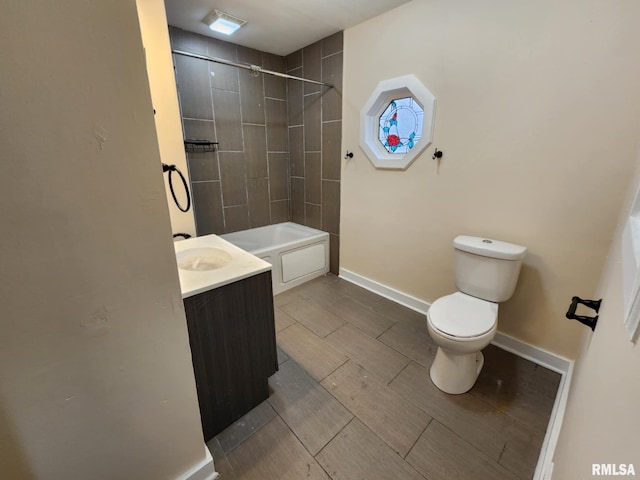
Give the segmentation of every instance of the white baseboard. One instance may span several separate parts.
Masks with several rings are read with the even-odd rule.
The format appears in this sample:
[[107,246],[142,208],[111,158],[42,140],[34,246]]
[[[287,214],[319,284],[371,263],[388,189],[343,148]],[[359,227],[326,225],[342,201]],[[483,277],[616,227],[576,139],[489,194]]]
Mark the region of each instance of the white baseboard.
[[568,369],[562,376],[547,429],[534,475],[533,480],[551,480],[553,468],[553,460],[565,414],[573,371],[574,366],[574,362],[570,361]]
[[215,470],[213,459],[206,445],[204,446],[205,452],[205,458],[178,477],[176,480],[213,480],[217,479],[219,475]]
[[534,475],[533,480],[552,480],[553,459],[565,413],[574,363],[573,361],[526,343],[502,333],[498,332],[492,343],[501,348],[515,354],[562,375],[552,410],[538,461]]
[[345,269],[339,268],[339,277],[350,282],[377,294],[425,315],[431,304],[405,293]]
[[492,343],[493,344],[503,349],[553,371],[565,375],[573,362],[563,357],[534,346],[520,340],[498,331]]
[[[562,375],[561,379],[534,476],[534,480],[551,480],[553,465],[553,458],[565,412],[573,368],[573,361],[522,341],[498,331],[492,343],[503,349]],[[339,269],[339,277],[402,305],[424,314],[429,310],[430,303],[343,268]]]

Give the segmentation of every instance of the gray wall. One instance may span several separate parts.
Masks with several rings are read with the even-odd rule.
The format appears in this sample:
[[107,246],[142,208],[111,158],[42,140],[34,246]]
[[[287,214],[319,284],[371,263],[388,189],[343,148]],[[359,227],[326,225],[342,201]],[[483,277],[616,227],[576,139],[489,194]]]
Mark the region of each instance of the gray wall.
[[191,33],[170,26],[172,48],[237,62],[258,65],[265,69],[330,82],[337,86],[333,89],[265,74],[254,76],[246,70],[174,54],[175,71],[185,138],[211,139],[219,142],[218,153],[189,153],[187,157],[192,190],[197,235],[226,233],[290,220],[327,231],[331,234],[331,271],[338,272],[339,233],[342,54],[343,36],[341,32],[293,53],[286,58]]
[[343,34],[340,32],[286,56],[286,66],[288,74],[335,84],[334,88],[288,80],[290,176],[291,220],[296,222],[329,232],[331,240],[331,271],[337,274],[339,262],[340,182],[341,158],[342,103]]

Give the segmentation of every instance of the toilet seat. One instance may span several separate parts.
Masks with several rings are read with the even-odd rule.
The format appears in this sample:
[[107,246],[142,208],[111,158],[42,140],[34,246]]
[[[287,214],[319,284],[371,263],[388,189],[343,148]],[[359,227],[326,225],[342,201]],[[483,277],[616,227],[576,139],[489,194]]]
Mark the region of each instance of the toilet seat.
[[461,292],[454,293],[437,299],[431,306],[428,312],[429,319],[433,327],[446,335],[462,338],[471,338],[480,336],[490,331],[495,325],[497,321],[498,304],[467,295]]

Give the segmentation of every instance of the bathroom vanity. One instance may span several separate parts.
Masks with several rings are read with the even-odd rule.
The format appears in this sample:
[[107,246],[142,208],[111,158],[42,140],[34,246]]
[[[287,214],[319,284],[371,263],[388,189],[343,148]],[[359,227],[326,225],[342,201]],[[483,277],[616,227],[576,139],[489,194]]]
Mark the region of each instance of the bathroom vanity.
[[277,372],[277,360],[271,272],[269,264],[213,235],[208,235],[175,243],[184,305],[185,309],[204,437],[206,442],[267,398],[269,394],[268,377]]

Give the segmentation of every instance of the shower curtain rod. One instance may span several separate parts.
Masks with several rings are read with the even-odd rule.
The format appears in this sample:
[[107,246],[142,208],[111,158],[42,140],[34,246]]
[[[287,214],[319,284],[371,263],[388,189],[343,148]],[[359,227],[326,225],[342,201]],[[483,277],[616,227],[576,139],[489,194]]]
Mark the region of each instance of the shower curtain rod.
[[334,88],[334,85],[330,83],[303,78],[282,73],[263,69],[259,66],[246,64],[241,64],[218,58],[195,54],[178,50],[172,50],[172,53],[185,56],[203,60],[249,70],[256,74],[263,73],[272,75],[284,78],[306,82],[325,86],[330,88]]

